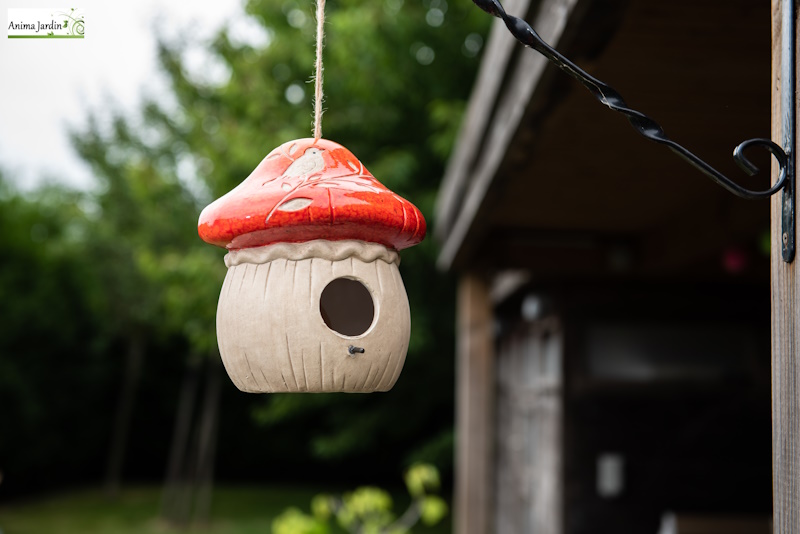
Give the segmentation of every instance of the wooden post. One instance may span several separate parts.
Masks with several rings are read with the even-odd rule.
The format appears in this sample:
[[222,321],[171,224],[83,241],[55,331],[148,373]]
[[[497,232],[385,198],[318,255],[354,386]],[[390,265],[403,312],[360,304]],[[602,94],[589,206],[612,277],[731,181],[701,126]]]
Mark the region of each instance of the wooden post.
[[[781,193],[771,198],[771,208],[772,348],[772,436],[773,458],[773,506],[774,534],[800,533],[800,366],[797,361],[800,356],[800,318],[798,314],[800,291],[800,277],[797,272],[800,259],[796,259],[791,263],[785,263],[782,258],[782,238]],[[785,136],[782,110],[781,85],[782,33],[785,26],[783,20],[783,7],[786,3],[781,0],[772,0],[772,54],[773,58],[772,71],[772,138],[781,145]],[[777,174],[777,165],[773,163],[773,182]],[[797,107],[795,97],[790,105]],[[796,143],[792,148],[796,153],[798,147]]]
[[486,281],[474,274],[465,274],[459,281],[457,307],[456,436],[456,455],[454,533],[459,534],[486,534],[489,530],[492,500],[492,460],[494,393],[493,323],[491,301]]

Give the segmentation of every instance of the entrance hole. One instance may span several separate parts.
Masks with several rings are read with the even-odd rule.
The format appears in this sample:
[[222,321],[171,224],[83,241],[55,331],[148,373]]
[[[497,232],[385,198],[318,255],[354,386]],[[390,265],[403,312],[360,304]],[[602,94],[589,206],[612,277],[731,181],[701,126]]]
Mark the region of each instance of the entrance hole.
[[339,278],[330,282],[323,290],[320,299],[320,312],[323,320],[328,327],[338,333],[347,336],[358,336],[366,332],[372,323],[374,316],[374,305],[372,297],[368,289],[359,281],[347,278]]

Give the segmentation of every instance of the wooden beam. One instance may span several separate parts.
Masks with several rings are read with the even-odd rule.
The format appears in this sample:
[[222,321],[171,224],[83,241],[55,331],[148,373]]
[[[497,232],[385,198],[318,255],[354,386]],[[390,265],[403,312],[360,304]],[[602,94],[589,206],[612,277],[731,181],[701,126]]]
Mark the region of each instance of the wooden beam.
[[[486,99],[473,98],[470,107],[497,109],[486,127],[485,137],[465,133],[465,140],[459,139],[456,153],[469,155],[474,164],[464,168],[456,159],[449,166],[457,165],[458,177],[454,173],[448,181],[457,180],[461,185],[460,192],[446,182],[442,188],[442,198],[437,205],[437,219],[447,226],[437,233],[444,242],[436,265],[443,270],[451,268],[456,260],[481,208],[509,145],[531,100],[534,89],[545,90],[537,85],[549,63],[544,57],[529,50],[525,50],[511,66],[510,78],[498,92],[482,94]],[[543,39],[555,47],[559,45],[578,0],[543,0],[534,23]],[[476,143],[462,149],[461,143]]]
[[[508,32],[502,20],[495,18],[481,61],[475,84],[453,154],[450,159],[436,202],[436,212],[437,216],[436,237],[442,241],[446,239],[446,235],[458,213],[458,209],[468,184],[473,163],[480,153],[477,149],[481,144],[494,108],[493,103],[501,89],[510,58],[518,44]],[[529,6],[529,0],[515,0],[505,3],[505,9],[512,13],[527,13]]]
[[[800,363],[800,308],[800,277],[797,272],[800,259],[796,258],[792,263],[785,263],[782,259],[781,194],[771,198],[772,325],[772,435],[773,457],[773,506],[774,534],[800,533]],[[773,53],[772,78],[773,95],[772,104],[772,138],[781,145],[784,138],[781,95],[781,62],[783,55],[782,41],[784,24],[781,0],[772,0]],[[773,163],[772,176],[775,181],[777,173],[777,165]],[[798,145],[796,140],[792,148],[797,154]],[[792,105],[797,109],[796,97]]]
[[487,534],[490,530],[493,488],[493,471],[492,452],[494,436],[494,387],[493,318],[489,287],[485,280],[476,274],[468,273],[460,278],[457,298],[456,451],[454,530],[455,534]]

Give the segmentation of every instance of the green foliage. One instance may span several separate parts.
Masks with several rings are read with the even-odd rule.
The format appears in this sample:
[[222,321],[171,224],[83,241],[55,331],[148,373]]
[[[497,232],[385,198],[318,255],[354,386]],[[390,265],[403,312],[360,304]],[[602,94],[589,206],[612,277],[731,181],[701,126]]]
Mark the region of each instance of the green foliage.
[[343,495],[341,503],[337,508],[336,518],[341,525],[349,530],[360,530],[366,532],[379,532],[393,522],[394,517],[392,513],[393,503],[391,497],[386,491],[376,487],[365,487],[358,488],[354,491]]
[[421,521],[426,525],[431,526],[436,524],[448,513],[448,507],[445,501],[441,498],[437,496],[426,496],[421,502]]
[[442,498],[434,494],[439,489],[439,474],[437,469],[429,464],[414,464],[405,474],[405,482],[412,500],[407,510],[398,518],[393,512],[393,500],[388,492],[378,487],[365,486],[344,494],[341,498],[318,494],[311,502],[312,515],[307,515],[295,507],[291,507],[286,510],[273,521],[272,530],[273,534],[329,534],[332,530],[331,519],[335,517],[337,524],[349,532],[367,534],[407,534],[419,520],[428,527],[438,523],[448,514],[448,506]]
[[[110,500],[99,490],[87,489],[47,495],[43,498],[0,503],[0,526],[6,534],[87,534],[91,533],[112,534],[265,534],[270,532],[272,521],[288,507],[307,502],[314,495],[311,489],[280,486],[221,486],[215,489],[214,504],[209,523],[201,527],[175,528],[155,518],[162,490],[157,485],[123,489],[118,499]],[[292,530],[290,534],[297,534],[303,531]]]
[[427,464],[414,464],[406,473],[404,479],[409,493],[412,497],[417,498],[423,496],[432,491],[438,491],[440,484],[439,474],[434,466]]
[[272,534],[328,534],[330,531],[327,525],[318,520],[314,517],[308,516],[295,507],[290,507],[273,521],[272,530]]
[[328,495],[321,494],[314,497],[311,502],[311,507],[312,515],[319,520],[326,521],[331,518],[334,512],[334,508],[330,498]]
[[[28,480],[19,480],[20,475],[28,475],[30,485],[41,483],[34,478],[45,474],[38,471],[42,458],[54,458],[60,463],[57,472],[73,472],[83,463],[91,461],[91,443],[103,437],[98,431],[98,420],[94,415],[93,400],[74,392],[97,387],[109,378],[111,368],[99,352],[111,342],[98,328],[92,311],[94,302],[101,297],[86,281],[92,270],[91,259],[85,254],[86,214],[80,207],[84,196],[58,187],[46,187],[36,192],[24,195],[15,191],[0,177],[0,321],[0,402],[3,415],[0,419],[0,471],[4,472],[5,482],[0,488],[13,483],[23,487]],[[75,447],[74,454],[63,455],[65,436],[72,436],[71,445]],[[89,414],[85,419],[74,421],[75,411]]]

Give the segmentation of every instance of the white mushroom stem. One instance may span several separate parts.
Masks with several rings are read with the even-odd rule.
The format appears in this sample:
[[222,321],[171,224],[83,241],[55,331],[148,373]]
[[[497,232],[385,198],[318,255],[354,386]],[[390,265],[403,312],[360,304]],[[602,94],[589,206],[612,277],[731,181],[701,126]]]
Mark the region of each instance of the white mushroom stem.
[[[221,293],[217,317],[217,334],[223,361],[230,377],[239,390],[253,392],[326,392],[335,391],[358,392],[387,391],[395,384],[404,363],[410,336],[410,310],[404,286],[398,270],[399,256],[397,252],[377,244],[354,241],[333,241],[317,240],[303,243],[282,243],[229,252],[224,259],[229,268]],[[373,306],[372,320],[359,335],[345,335],[330,327],[320,308],[321,294],[331,282],[340,278],[358,281],[370,294]]]

